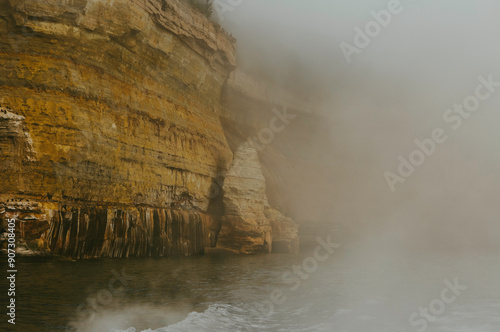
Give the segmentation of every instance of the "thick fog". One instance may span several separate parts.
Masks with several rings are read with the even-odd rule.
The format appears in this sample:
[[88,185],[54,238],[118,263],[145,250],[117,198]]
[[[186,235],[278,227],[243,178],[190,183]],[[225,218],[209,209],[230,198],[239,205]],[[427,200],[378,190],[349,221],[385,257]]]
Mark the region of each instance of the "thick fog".
[[500,5],[499,1],[431,0],[414,1],[244,0],[228,2],[230,6],[217,7],[215,13],[221,24],[238,39],[238,60],[241,67],[253,74],[283,85],[318,104],[318,112],[324,112],[333,121],[330,135],[332,166],[331,173],[323,176],[331,182],[328,194],[332,204],[324,206],[326,219],[360,240],[379,239],[390,248],[467,251],[497,247],[500,231],[499,215],[500,179],[499,121],[500,81],[500,46],[498,42]]

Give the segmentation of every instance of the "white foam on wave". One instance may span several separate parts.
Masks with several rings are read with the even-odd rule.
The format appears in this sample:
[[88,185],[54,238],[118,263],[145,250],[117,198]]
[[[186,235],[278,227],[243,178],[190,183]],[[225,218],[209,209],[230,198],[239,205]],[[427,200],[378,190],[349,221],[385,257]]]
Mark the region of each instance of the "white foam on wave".
[[[287,312],[290,320],[286,323],[267,317],[271,319],[260,319],[252,318],[249,311],[245,305],[223,304],[211,304],[204,312],[191,312],[182,320],[176,323],[155,329],[142,330],[132,327],[125,329],[110,329],[109,332],[184,332],[188,331],[207,332],[234,332],[238,331],[243,332],[251,331],[306,332],[333,331],[366,332],[368,327],[374,332],[386,332],[402,326],[395,326],[386,320],[386,318],[369,315],[350,316],[355,312],[349,309],[337,309],[330,322],[319,321],[302,324],[299,317],[308,316],[308,310],[303,309]],[[500,318],[496,316],[497,304],[488,302],[471,305],[456,306],[449,314],[445,314],[436,321],[428,324],[428,332],[485,332],[500,331]],[[400,331],[414,331],[410,327],[406,328]],[[351,316],[351,319],[343,320],[338,318]]]
[[[223,332],[246,331],[243,329],[251,323],[248,317],[248,311],[242,308],[229,304],[212,304],[203,312],[190,312],[185,319],[177,323],[167,326],[152,330],[152,329],[143,330],[140,332],[164,332],[207,331],[218,331]],[[131,327],[126,330],[113,330],[109,332],[138,332],[134,327]]]
[[158,329],[153,331],[150,330],[142,332],[172,332],[195,331],[235,331],[235,327],[240,326],[244,326],[246,322],[245,316],[246,312],[242,309],[228,304],[217,304],[213,305],[210,305],[209,308],[202,313],[196,312],[192,312],[187,316],[185,320],[167,327]]

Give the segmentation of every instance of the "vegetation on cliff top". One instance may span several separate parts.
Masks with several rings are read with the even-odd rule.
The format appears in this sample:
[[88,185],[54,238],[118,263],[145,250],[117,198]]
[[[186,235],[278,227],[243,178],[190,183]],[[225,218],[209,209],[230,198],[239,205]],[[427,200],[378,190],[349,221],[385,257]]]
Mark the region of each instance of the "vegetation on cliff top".
[[213,0],[188,0],[191,5],[196,9],[206,16],[208,18],[212,17],[213,11]]

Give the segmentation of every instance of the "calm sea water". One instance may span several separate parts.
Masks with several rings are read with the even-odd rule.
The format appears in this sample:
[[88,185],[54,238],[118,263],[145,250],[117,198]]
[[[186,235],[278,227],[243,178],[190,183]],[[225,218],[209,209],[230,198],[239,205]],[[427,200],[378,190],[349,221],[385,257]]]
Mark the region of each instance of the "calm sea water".
[[[500,255],[403,254],[393,251],[380,252],[375,248],[339,247],[321,263],[314,256],[315,245],[298,255],[213,256],[154,259],[102,260],[82,261],[32,261],[19,264],[16,331],[62,331],[66,329],[82,331],[156,331],[300,331],[379,332],[422,331],[485,332],[500,331]],[[410,317],[421,309],[430,308],[433,315],[418,324],[410,324]],[[463,289],[458,296],[443,290],[448,287],[445,280],[458,283]],[[4,317],[1,330],[9,330]],[[443,291],[449,300],[444,303],[441,299]],[[324,260],[327,253],[322,248],[319,252]],[[294,278],[294,265],[301,277]],[[296,268],[305,265],[307,270]]]

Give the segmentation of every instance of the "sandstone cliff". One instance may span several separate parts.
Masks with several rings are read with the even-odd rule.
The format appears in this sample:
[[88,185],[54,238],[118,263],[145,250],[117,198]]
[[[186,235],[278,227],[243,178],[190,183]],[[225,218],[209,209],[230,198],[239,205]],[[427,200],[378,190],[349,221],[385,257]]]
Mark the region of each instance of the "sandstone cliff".
[[218,247],[225,248],[244,253],[261,252],[298,252],[299,247],[298,228],[294,222],[269,206],[266,193],[266,183],[256,149],[247,141],[236,150],[233,161],[224,180],[224,200],[225,214],[222,221],[222,228],[218,237]]
[[[0,0],[0,103],[10,108],[2,111],[0,137],[3,176],[0,180],[2,208],[6,213],[20,217],[27,239],[37,238],[40,228],[48,230],[37,243],[54,252],[78,257],[101,256],[144,255],[154,251],[156,239],[167,237],[169,227],[176,227],[174,219],[180,220],[180,226],[213,229],[217,232],[217,220],[208,214],[212,182],[221,169],[226,168],[232,157],[219,118],[220,91],[235,63],[234,40],[200,14],[179,1],[118,0],[112,1]],[[173,236],[189,238],[198,243],[193,250],[188,242],[177,245],[181,253],[200,253],[209,242],[210,232],[196,240],[180,230]],[[30,223],[24,218],[25,208],[11,202],[27,201],[29,206],[40,213],[30,215]],[[115,242],[125,240],[138,243],[135,249],[124,250]],[[87,250],[67,249],[66,245],[74,246],[80,240],[95,248]],[[106,241],[115,243],[116,249],[106,249]]]
[[[77,258],[96,257],[159,256],[173,254],[201,254],[205,247],[215,247],[223,222],[237,215],[230,212],[224,217],[224,207],[230,206],[231,193],[223,203],[222,180],[233,159],[232,129],[225,123],[227,108],[221,106],[221,94],[230,73],[235,67],[235,41],[220,28],[179,0],[76,0],[63,2],[55,0],[0,0],[0,102],[3,106],[0,111],[0,212],[2,219],[17,218],[19,238],[28,248]],[[258,214],[266,229],[266,250],[248,249],[243,242],[232,241],[231,249],[238,252],[269,251],[273,242],[286,251],[297,251],[295,223],[268,207],[265,185],[259,189],[262,210]],[[236,188],[229,178],[224,189],[229,193]],[[238,212],[247,220],[248,210]]]

